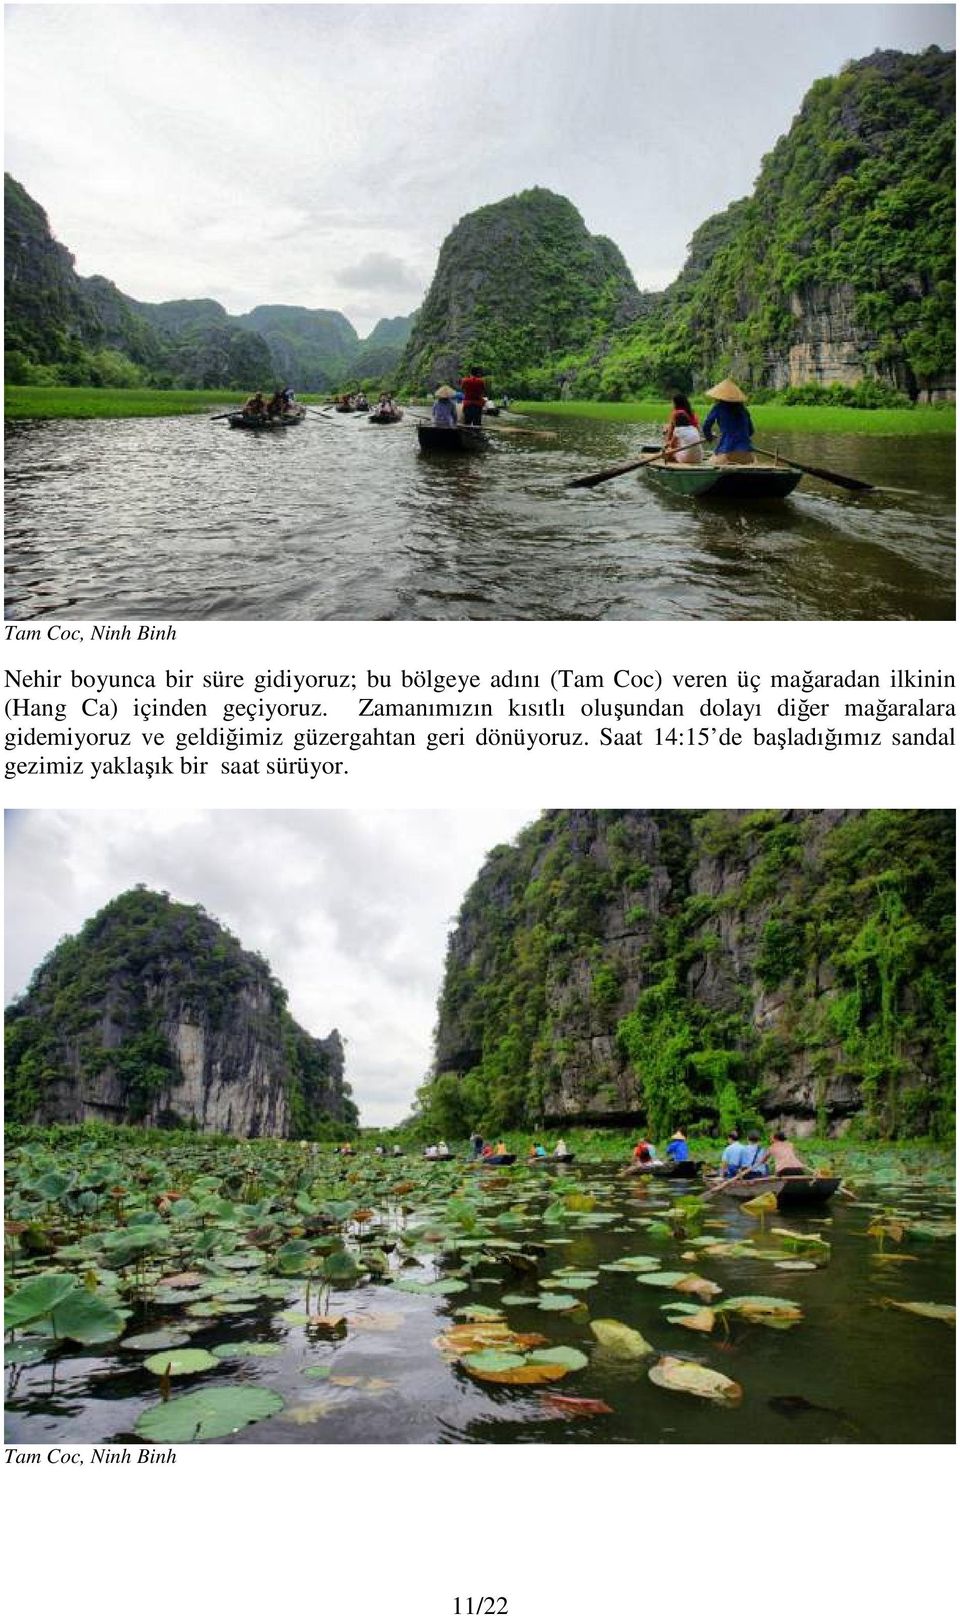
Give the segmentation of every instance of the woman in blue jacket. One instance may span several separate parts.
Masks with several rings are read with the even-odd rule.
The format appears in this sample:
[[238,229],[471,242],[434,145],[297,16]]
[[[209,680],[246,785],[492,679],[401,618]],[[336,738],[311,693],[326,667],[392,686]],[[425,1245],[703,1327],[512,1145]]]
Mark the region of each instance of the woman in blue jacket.
[[703,423],[703,435],[706,441],[712,443],[714,426],[719,430],[719,438],[714,455],[714,461],[735,464],[753,464],[754,460],[752,441],[753,425],[746,403],[746,396],[729,377],[707,391],[706,396],[717,401]]

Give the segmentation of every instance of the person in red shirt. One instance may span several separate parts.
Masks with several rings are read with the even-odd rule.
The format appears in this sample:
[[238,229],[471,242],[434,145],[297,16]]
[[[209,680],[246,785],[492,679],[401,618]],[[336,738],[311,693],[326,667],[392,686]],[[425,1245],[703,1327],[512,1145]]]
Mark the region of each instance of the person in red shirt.
[[463,395],[462,419],[464,424],[479,427],[482,423],[483,407],[486,401],[486,394],[483,373],[476,366],[472,366],[467,374],[461,381],[460,385]]

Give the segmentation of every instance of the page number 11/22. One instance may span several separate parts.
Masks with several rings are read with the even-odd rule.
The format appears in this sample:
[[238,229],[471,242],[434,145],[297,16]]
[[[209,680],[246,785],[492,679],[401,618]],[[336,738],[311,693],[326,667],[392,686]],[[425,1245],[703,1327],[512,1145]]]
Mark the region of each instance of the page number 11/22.
[[509,1616],[508,1603],[506,1596],[458,1596],[454,1597],[452,1616]]

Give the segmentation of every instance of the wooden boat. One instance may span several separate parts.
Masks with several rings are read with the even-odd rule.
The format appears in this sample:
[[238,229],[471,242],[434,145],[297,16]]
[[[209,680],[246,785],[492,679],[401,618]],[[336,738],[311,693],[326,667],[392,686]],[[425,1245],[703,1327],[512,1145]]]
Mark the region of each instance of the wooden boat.
[[558,1163],[562,1163],[566,1164],[571,1163],[575,1160],[575,1153],[570,1152],[558,1155],[554,1153],[549,1153],[545,1156],[533,1156],[526,1158],[530,1164],[539,1165]]
[[840,1187],[842,1181],[839,1177],[815,1176],[785,1176],[780,1178],[762,1177],[730,1181],[719,1193],[741,1200],[748,1200],[763,1194],[776,1194],[778,1210],[786,1211],[824,1203],[832,1198]]
[[799,471],[774,465],[741,465],[717,464],[709,460],[699,465],[671,464],[651,464],[643,474],[655,482],[659,488],[689,497],[718,499],[736,502],[784,498],[796,488],[802,475]]
[[699,1175],[703,1162],[688,1160],[677,1163],[664,1162],[652,1163],[634,1163],[625,1169],[624,1176],[649,1176],[664,1179],[674,1179],[687,1180],[695,1178]]
[[353,406],[348,404],[335,404],[333,410],[337,413],[354,413]]
[[476,452],[486,449],[489,444],[489,438],[482,428],[470,426],[438,427],[428,423],[418,423],[417,428],[418,441],[421,450],[448,452]]
[[398,409],[391,411],[374,409],[368,412],[368,423],[381,425],[394,424],[403,419],[403,409]]
[[483,409],[483,414],[488,416],[495,417],[499,416],[501,412],[501,406],[496,406],[486,405]]
[[502,1154],[500,1155],[482,1156],[476,1159],[476,1164],[480,1166],[509,1166],[514,1164],[517,1158],[515,1154]]
[[272,430],[300,424],[306,413],[305,407],[298,407],[281,415],[267,416],[247,416],[241,411],[230,414],[229,419],[229,427],[257,431]]
[[447,1162],[455,1159],[452,1152],[431,1155],[425,1151],[424,1153],[424,1159],[431,1161],[440,1161]]

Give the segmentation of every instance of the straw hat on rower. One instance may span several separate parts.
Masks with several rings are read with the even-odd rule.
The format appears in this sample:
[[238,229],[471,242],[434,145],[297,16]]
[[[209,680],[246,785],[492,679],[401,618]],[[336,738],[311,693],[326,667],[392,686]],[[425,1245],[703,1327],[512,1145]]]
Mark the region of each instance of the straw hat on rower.
[[447,398],[452,398],[456,396],[454,389],[447,385],[437,388],[435,394],[438,399]]
[[705,393],[707,397],[721,401],[735,403],[746,403],[746,396],[738,386],[730,378],[726,378]]

